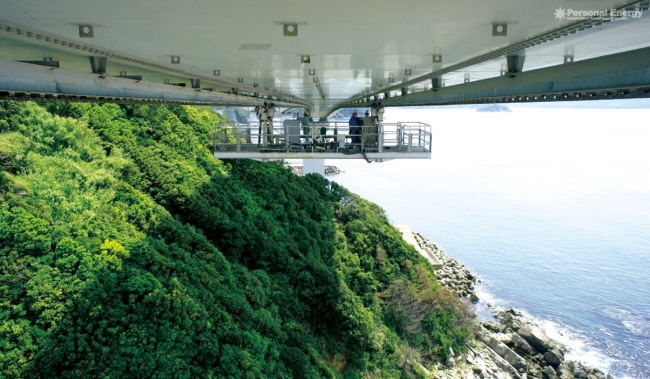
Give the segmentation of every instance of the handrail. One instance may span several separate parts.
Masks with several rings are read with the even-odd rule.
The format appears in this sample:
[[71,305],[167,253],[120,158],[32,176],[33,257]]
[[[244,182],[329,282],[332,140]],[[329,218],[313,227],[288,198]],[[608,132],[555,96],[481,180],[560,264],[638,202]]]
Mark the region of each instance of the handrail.
[[226,152],[241,152],[245,151],[266,152],[333,152],[350,153],[350,151],[412,153],[431,152],[432,146],[431,125],[416,121],[410,122],[384,123],[352,127],[346,122],[316,122],[312,125],[307,126],[295,125],[286,127],[282,121],[278,120],[271,123],[250,122],[242,125],[222,124],[215,126],[215,151]]

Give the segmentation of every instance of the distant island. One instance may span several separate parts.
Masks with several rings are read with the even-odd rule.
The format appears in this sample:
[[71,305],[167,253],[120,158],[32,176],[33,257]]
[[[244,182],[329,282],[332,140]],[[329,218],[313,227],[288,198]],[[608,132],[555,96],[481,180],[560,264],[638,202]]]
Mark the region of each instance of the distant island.
[[511,112],[511,110],[507,107],[502,105],[496,104],[492,104],[481,108],[479,108],[475,111],[480,112]]

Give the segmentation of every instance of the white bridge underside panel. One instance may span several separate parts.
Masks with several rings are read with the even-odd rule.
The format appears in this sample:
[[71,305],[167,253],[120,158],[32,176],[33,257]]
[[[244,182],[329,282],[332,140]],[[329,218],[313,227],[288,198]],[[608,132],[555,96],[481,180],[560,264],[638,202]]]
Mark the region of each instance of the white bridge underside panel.
[[[0,18],[0,59],[5,61],[56,62],[51,74],[42,71],[40,84],[53,83],[56,70],[92,75],[89,57],[107,58],[105,78],[123,75],[125,79],[109,81],[119,87],[122,80],[125,98],[144,94],[149,99],[192,103],[192,99],[219,98],[224,91],[235,96],[233,104],[248,106],[259,103],[259,97],[311,110],[311,116],[325,117],[344,103],[351,108],[368,102],[349,103],[375,95],[391,97],[430,91],[435,74],[445,88],[498,77],[509,70],[506,55],[516,52],[524,55],[523,72],[650,47],[650,14],[647,0],[549,0],[541,1],[501,0],[423,1],[419,0],[329,1],[297,3],[293,0],[278,0],[268,4],[254,0],[201,0],[190,2],[178,0],[105,1],[87,0],[3,0]],[[5,80],[10,86],[0,88],[0,97],[48,95],[29,91],[30,82]],[[575,19],[575,11],[592,12],[612,9],[638,12],[622,18]],[[61,83],[59,92],[78,84],[73,81]],[[293,25],[296,35],[285,35],[285,25]],[[83,26],[92,26],[92,33],[81,35]],[[85,88],[86,92],[103,93],[104,89]],[[104,101],[122,101],[121,97],[108,96]],[[140,81],[127,82],[129,76],[141,77]],[[65,96],[76,94],[57,92]]]

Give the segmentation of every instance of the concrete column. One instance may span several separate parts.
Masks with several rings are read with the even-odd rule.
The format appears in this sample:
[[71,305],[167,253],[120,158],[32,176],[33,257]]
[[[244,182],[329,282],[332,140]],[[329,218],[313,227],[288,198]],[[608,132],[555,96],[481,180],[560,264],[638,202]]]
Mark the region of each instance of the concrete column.
[[311,173],[317,173],[324,177],[325,171],[324,159],[303,159],[303,169],[304,175]]

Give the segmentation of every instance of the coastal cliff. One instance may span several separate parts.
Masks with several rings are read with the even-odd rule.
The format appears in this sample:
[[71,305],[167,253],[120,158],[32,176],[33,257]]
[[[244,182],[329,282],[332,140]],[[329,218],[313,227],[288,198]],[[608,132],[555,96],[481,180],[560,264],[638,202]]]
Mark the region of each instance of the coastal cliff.
[[532,324],[511,312],[501,318],[501,324],[476,324],[471,305],[479,279],[417,232],[413,239],[443,264],[439,269],[405,240],[380,207],[315,174],[300,176],[280,164],[245,160],[217,161],[211,153],[213,127],[225,119],[210,108],[71,103],[0,102],[0,378],[66,377],[175,378],[458,378],[519,377],[523,371],[531,377],[598,378],[602,373],[563,360],[564,348],[545,338]]
[[38,103],[27,102],[0,102],[0,378],[144,378],[428,378],[427,368],[467,350],[466,341],[472,338],[471,306],[435,281],[434,269],[391,225],[382,209],[317,174],[298,176],[280,164],[243,160],[219,161],[212,154],[214,127],[225,119],[209,107],[127,105],[80,103]]

